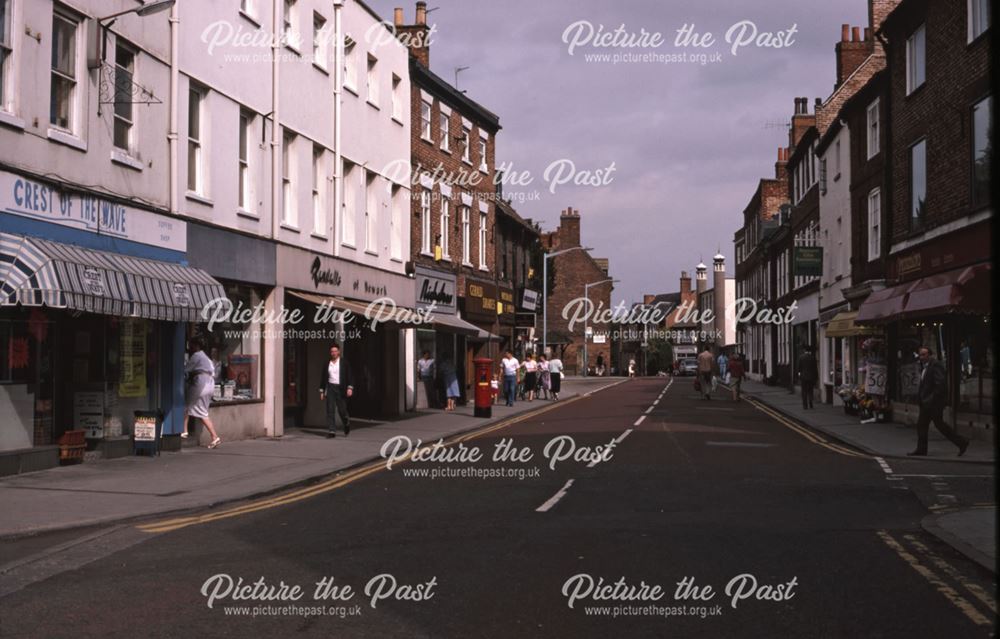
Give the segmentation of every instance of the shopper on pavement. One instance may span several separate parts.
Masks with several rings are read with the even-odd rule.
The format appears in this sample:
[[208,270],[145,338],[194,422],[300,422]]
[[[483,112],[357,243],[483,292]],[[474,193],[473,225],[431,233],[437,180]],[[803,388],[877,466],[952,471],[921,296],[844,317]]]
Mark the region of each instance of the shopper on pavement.
[[739,401],[741,393],[742,380],[744,376],[744,362],[742,354],[734,352],[730,357],[727,363],[727,367],[730,377],[730,383],[734,401]]
[[818,368],[817,361],[811,346],[806,345],[803,352],[798,361],[798,366],[801,388],[801,393],[803,409],[813,409],[814,390],[818,377]]
[[524,369],[524,389],[528,402],[533,401],[534,397],[537,380],[537,373],[538,365],[534,358],[533,354],[526,355],[526,359],[521,365]]
[[563,363],[558,357],[554,356],[548,362],[548,366],[550,379],[551,399],[555,401],[559,399],[558,395],[561,390],[561,383],[563,367]]
[[210,433],[212,440],[208,447],[214,449],[221,443],[221,439],[218,435],[209,416],[209,406],[214,393],[215,383],[214,373],[215,369],[213,362],[204,352],[204,346],[201,340],[193,337],[189,342],[189,358],[185,364],[184,371],[186,376],[185,393],[185,403],[186,407],[181,438],[188,438],[188,423],[191,416],[200,419]]
[[428,408],[437,408],[437,403],[435,380],[435,361],[431,356],[430,351],[425,350],[422,355],[421,359],[417,361],[418,374],[425,391],[426,399]]
[[959,456],[963,456],[971,440],[957,434],[943,419],[943,410],[947,403],[947,378],[944,365],[933,357],[930,349],[922,346],[918,352],[920,367],[920,379],[918,390],[919,411],[917,424],[918,438],[917,448],[909,456],[926,456],[928,451],[928,436],[930,423],[933,421],[936,428],[948,439],[959,448]]
[[446,356],[441,359],[440,372],[445,389],[445,393],[447,400],[445,411],[454,411],[456,406],[457,399],[460,397],[460,393],[457,372],[449,357]]
[[538,397],[543,398],[547,400],[549,397],[549,391],[551,386],[550,379],[550,373],[549,364],[546,357],[541,353],[538,357]]
[[726,382],[727,371],[728,363],[728,358],[724,352],[720,351],[717,360],[717,364],[719,373],[719,377],[721,381]]
[[336,416],[340,416],[345,437],[350,434],[350,421],[345,400],[353,395],[353,379],[349,365],[341,356],[339,345],[333,344],[330,349],[330,357],[321,370],[319,391],[321,401],[325,401],[326,407],[327,438],[335,438],[336,422]]
[[711,352],[707,348],[697,356],[698,375],[703,395],[706,400],[711,400],[713,371],[716,364],[715,359]]
[[599,352],[596,361],[596,366],[595,370],[596,376],[603,376],[604,372],[604,359],[603,352]]
[[500,373],[503,380],[503,388],[507,406],[513,406],[517,389],[517,375],[520,364],[511,351],[507,350],[504,357],[501,361],[501,368]]

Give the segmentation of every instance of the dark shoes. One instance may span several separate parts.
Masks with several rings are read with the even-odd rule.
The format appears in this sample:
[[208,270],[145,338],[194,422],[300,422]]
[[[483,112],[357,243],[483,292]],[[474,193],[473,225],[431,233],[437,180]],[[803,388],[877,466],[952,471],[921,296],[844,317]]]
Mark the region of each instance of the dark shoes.
[[965,438],[959,446],[959,451],[958,456],[962,457],[966,451],[971,441],[969,438]]
[[350,425],[349,423],[345,423],[344,428],[344,435],[347,436],[350,434]]
[[328,431],[326,438],[330,439],[331,438],[335,438],[336,436],[335,432],[331,431]]
[[917,450],[907,453],[907,456],[927,456],[927,451],[924,451]]

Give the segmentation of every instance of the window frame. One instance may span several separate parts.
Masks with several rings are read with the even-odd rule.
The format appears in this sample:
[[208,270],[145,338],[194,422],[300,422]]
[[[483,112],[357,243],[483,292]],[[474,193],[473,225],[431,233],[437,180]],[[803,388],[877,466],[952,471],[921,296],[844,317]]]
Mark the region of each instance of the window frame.
[[488,150],[488,141],[485,137],[479,136],[479,145],[480,161],[479,170],[484,173],[488,173],[488,164],[487,160]]
[[344,38],[344,49],[343,62],[344,68],[343,87],[356,94],[358,90],[357,85],[358,81],[357,74],[358,69],[357,58],[358,44],[348,33]]
[[882,229],[881,220],[881,187],[876,187],[869,192],[867,198],[867,211],[868,223],[867,227],[868,235],[868,247],[867,254],[869,262],[879,259],[881,256],[881,233]]
[[430,189],[422,188],[420,195],[421,235],[421,254],[429,256],[432,255],[432,230],[431,209],[432,193]]
[[[926,23],[919,26],[906,40],[906,96],[910,95],[926,83]],[[923,71],[918,83],[917,71]],[[919,41],[920,47],[916,48]]]
[[421,97],[421,139],[428,142],[433,143],[432,132],[432,122],[433,106],[432,102],[428,102],[425,98]]
[[366,58],[366,101],[371,105],[378,108],[380,99],[380,90],[378,79],[378,59],[369,52]]
[[[187,192],[205,197],[207,193],[207,177],[206,164],[204,160],[206,140],[205,131],[205,109],[204,105],[207,93],[203,87],[190,83],[188,91],[187,160],[188,164],[187,177]],[[192,120],[192,103],[194,103],[197,120]]]
[[909,212],[908,216],[910,229],[917,229],[923,226],[925,211],[917,215],[915,192],[916,186],[915,179],[915,151],[918,147],[922,147],[923,163],[923,192],[922,202],[926,207],[927,193],[927,137],[922,137],[911,144],[909,148],[908,158],[909,166],[908,176],[909,186],[908,192],[909,204]]
[[471,262],[471,208],[467,206],[462,206],[462,264],[469,267],[473,266]]
[[442,110],[439,113],[439,149],[447,153],[450,153],[450,124],[451,114]]
[[392,81],[391,106],[392,118],[401,123],[403,119],[403,111],[402,107],[403,103],[401,94],[402,88],[402,79],[394,73],[391,75]]
[[[70,63],[73,75],[68,77],[65,71],[55,67],[56,59],[50,46],[50,111],[49,125],[55,129],[76,136],[79,128],[80,94],[85,88],[86,84],[81,82],[81,42],[85,39],[81,37],[84,21],[82,17],[60,4],[54,4],[52,18],[53,31],[52,36],[52,47],[56,45],[55,26],[56,19],[72,25],[72,40],[67,47],[72,56]],[[52,110],[54,103],[53,97],[57,80],[69,83],[70,87],[67,103],[66,126],[54,121],[56,113]]]
[[252,202],[253,197],[252,178],[250,155],[250,142],[252,135],[255,115],[245,108],[241,108],[239,116],[238,163],[238,209],[243,212],[252,213],[254,209]]
[[467,127],[463,124],[462,130],[463,138],[463,145],[464,147],[462,157],[462,161],[471,166],[471,128]]
[[313,142],[312,155],[312,176],[313,234],[325,238],[327,234],[326,227],[326,208],[325,204],[327,191],[325,187],[324,162],[326,149],[322,146]]
[[993,122],[992,105],[993,95],[989,94],[980,98],[970,106],[970,162],[971,198],[973,205],[977,207],[987,205],[992,202],[992,194],[991,183],[993,178],[992,165],[988,167],[987,185],[985,191],[986,197],[981,199],[977,186],[977,174],[976,167],[977,157],[976,114],[979,107],[985,103],[985,111],[988,121],[984,146],[988,148]]
[[15,30],[13,25],[14,11],[14,0],[0,0],[0,3],[4,8],[0,18],[0,112],[13,113],[15,109],[13,96],[17,93],[11,88],[15,84],[12,80],[15,66],[14,43]]
[[364,186],[363,199],[365,207],[364,213],[365,217],[365,251],[374,255],[378,255],[378,211],[377,184],[378,174],[372,171],[365,170],[364,175]]
[[451,199],[442,195],[441,200],[440,225],[440,233],[442,253],[442,260],[451,261],[451,256],[449,246],[450,235],[449,231],[451,214]]
[[356,249],[356,222],[355,209],[357,205],[357,177],[356,173],[360,166],[354,162],[343,159],[343,200],[341,207],[340,225],[341,229],[341,245]]
[[487,257],[488,229],[487,225],[488,219],[488,213],[480,210],[479,219],[480,224],[479,233],[479,245],[478,249],[479,265],[479,269],[484,271],[488,270]]
[[[135,136],[136,110],[131,101],[121,103],[128,106],[129,115],[127,119],[119,113],[119,104],[117,100],[119,93],[118,75],[123,69],[119,62],[119,54],[123,52],[131,57],[131,69],[124,69],[129,75],[130,83],[135,81],[137,61],[139,54],[138,48],[117,37],[115,44],[115,56],[114,60],[115,78],[115,101],[112,111],[112,144],[114,148],[131,156],[135,154],[136,144]],[[125,147],[117,145],[118,128],[120,122],[127,124],[126,134]],[[131,97],[130,90],[126,96],[130,101]]]
[[325,30],[328,24],[327,19],[321,13],[313,12],[313,64],[324,71],[328,71],[329,52],[328,41],[326,37]]
[[881,131],[880,102],[880,98],[876,97],[866,108],[866,142],[867,160],[870,160],[880,153],[881,149],[880,139]]
[[295,183],[294,178],[297,171],[294,152],[298,135],[286,128],[282,129],[281,162],[282,200],[281,213],[281,225],[287,228],[298,229],[297,200],[295,196]]
[[985,1],[985,8],[987,12],[984,21],[982,11],[984,7],[981,0],[967,0],[967,43],[971,44],[990,29],[992,20],[989,0]]

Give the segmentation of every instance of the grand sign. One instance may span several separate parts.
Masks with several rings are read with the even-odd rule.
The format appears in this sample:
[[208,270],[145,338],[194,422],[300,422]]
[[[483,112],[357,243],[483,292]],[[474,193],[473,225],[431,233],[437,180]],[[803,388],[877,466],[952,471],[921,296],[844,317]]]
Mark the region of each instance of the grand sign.
[[456,278],[454,274],[437,271],[417,266],[415,274],[416,284],[416,303],[418,308],[427,308],[433,303],[435,307],[435,313],[453,314],[456,310]]
[[187,229],[184,221],[129,206],[104,198],[98,194],[69,190],[50,183],[0,171],[0,212],[50,223],[185,253],[187,249]]

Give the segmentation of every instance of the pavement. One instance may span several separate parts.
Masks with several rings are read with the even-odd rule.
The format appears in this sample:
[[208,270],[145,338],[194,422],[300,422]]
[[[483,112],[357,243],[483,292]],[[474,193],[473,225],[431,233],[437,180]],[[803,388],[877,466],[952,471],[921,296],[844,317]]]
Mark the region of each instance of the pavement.
[[[746,402],[701,401],[686,383],[640,378],[477,433],[445,449],[456,458],[412,460],[390,468],[375,463],[309,487],[183,517],[172,516],[126,525],[0,573],[3,636],[135,637],[138,627],[144,636],[459,637],[901,637],[991,637],[995,631],[995,577],[920,527],[928,509],[902,481],[893,481],[873,458],[824,444]],[[574,446],[575,453],[556,462],[553,446]],[[289,600],[291,587],[301,587],[300,598]]]
[[[744,394],[761,402],[796,421],[875,457],[913,461],[906,453],[914,449],[916,444],[915,426],[892,422],[862,424],[856,415],[847,415],[841,406],[818,403],[808,410],[802,408],[800,395],[782,387],[770,386],[747,380],[741,386]],[[996,572],[996,508],[992,507],[961,508],[956,511],[930,515],[921,522],[924,528],[959,551],[992,571]],[[945,438],[932,425],[929,435],[928,455],[918,461],[988,465],[995,468],[995,444],[992,438],[972,439],[965,454],[959,459],[955,446]]]
[[[397,421],[372,424],[352,419],[351,436],[326,439],[324,431],[292,429],[282,437],[224,442],[218,449],[185,446],[180,452],[164,453],[157,457],[127,457],[96,461],[0,478],[0,540],[141,519],[155,515],[218,506],[318,480],[333,473],[379,458],[381,447],[389,438],[400,435],[427,443],[550,406],[556,402],[537,400],[530,402],[517,402],[513,408],[495,404],[492,418],[473,417],[473,404],[458,407],[457,411],[425,410]],[[560,402],[621,381],[625,378],[565,378]]]

